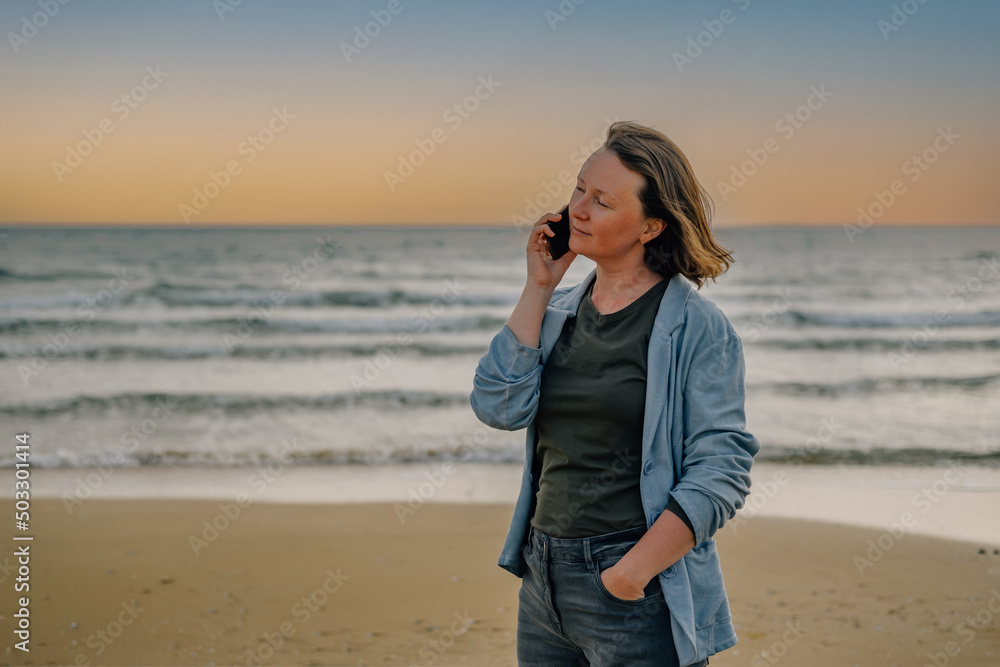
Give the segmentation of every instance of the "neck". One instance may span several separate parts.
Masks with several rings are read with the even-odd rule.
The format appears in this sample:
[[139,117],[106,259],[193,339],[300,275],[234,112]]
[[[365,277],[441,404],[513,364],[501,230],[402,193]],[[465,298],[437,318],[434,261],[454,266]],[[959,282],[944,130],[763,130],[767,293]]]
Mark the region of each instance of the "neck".
[[638,293],[643,293],[664,278],[651,270],[643,262],[625,267],[612,267],[597,265],[596,277],[591,298],[609,302],[633,297]]

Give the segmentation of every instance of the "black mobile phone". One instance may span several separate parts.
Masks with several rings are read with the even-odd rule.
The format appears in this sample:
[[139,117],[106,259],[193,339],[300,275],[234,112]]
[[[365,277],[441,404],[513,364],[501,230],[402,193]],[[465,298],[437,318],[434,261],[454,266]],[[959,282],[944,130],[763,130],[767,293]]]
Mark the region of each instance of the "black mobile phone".
[[548,238],[550,254],[553,260],[557,260],[565,254],[569,249],[568,245],[570,236],[570,225],[567,205],[560,210],[560,219],[554,222],[550,221],[547,223],[556,234],[552,237]]

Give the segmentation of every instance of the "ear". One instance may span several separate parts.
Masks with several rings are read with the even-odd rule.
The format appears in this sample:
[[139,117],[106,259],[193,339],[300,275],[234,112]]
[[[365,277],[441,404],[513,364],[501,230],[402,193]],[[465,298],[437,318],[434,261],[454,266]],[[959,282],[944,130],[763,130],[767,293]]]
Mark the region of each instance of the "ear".
[[641,242],[645,245],[655,238],[666,229],[666,224],[662,219],[656,218],[647,218],[645,222],[645,227],[640,236]]

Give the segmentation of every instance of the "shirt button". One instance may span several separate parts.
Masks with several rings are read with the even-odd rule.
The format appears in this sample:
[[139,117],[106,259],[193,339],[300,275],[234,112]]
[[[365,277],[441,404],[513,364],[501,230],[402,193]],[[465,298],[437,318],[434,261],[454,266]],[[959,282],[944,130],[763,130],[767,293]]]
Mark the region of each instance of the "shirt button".
[[643,470],[645,474],[650,474],[655,467],[655,464],[651,459],[644,464]]
[[670,578],[676,575],[676,566],[672,565],[666,569],[663,573],[663,577]]

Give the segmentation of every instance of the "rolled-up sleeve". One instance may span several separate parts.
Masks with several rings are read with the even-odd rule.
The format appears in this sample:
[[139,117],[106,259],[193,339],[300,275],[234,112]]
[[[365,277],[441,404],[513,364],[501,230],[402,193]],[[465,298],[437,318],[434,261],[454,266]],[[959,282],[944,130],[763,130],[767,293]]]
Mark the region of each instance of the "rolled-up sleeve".
[[679,477],[671,495],[683,509],[693,525],[696,544],[700,544],[714,535],[743,505],[750,488],[750,469],[760,446],[759,441],[746,430],[745,409],[745,368],[741,339],[731,329],[713,341],[704,336],[694,351],[684,387],[683,405],[684,429],[682,464]]
[[480,360],[476,370],[470,401],[474,412],[483,423],[494,428],[506,430],[516,430],[527,427],[534,417],[537,410],[541,373],[541,348],[532,348],[520,343],[508,325],[504,324],[499,333],[492,339],[489,349]]

